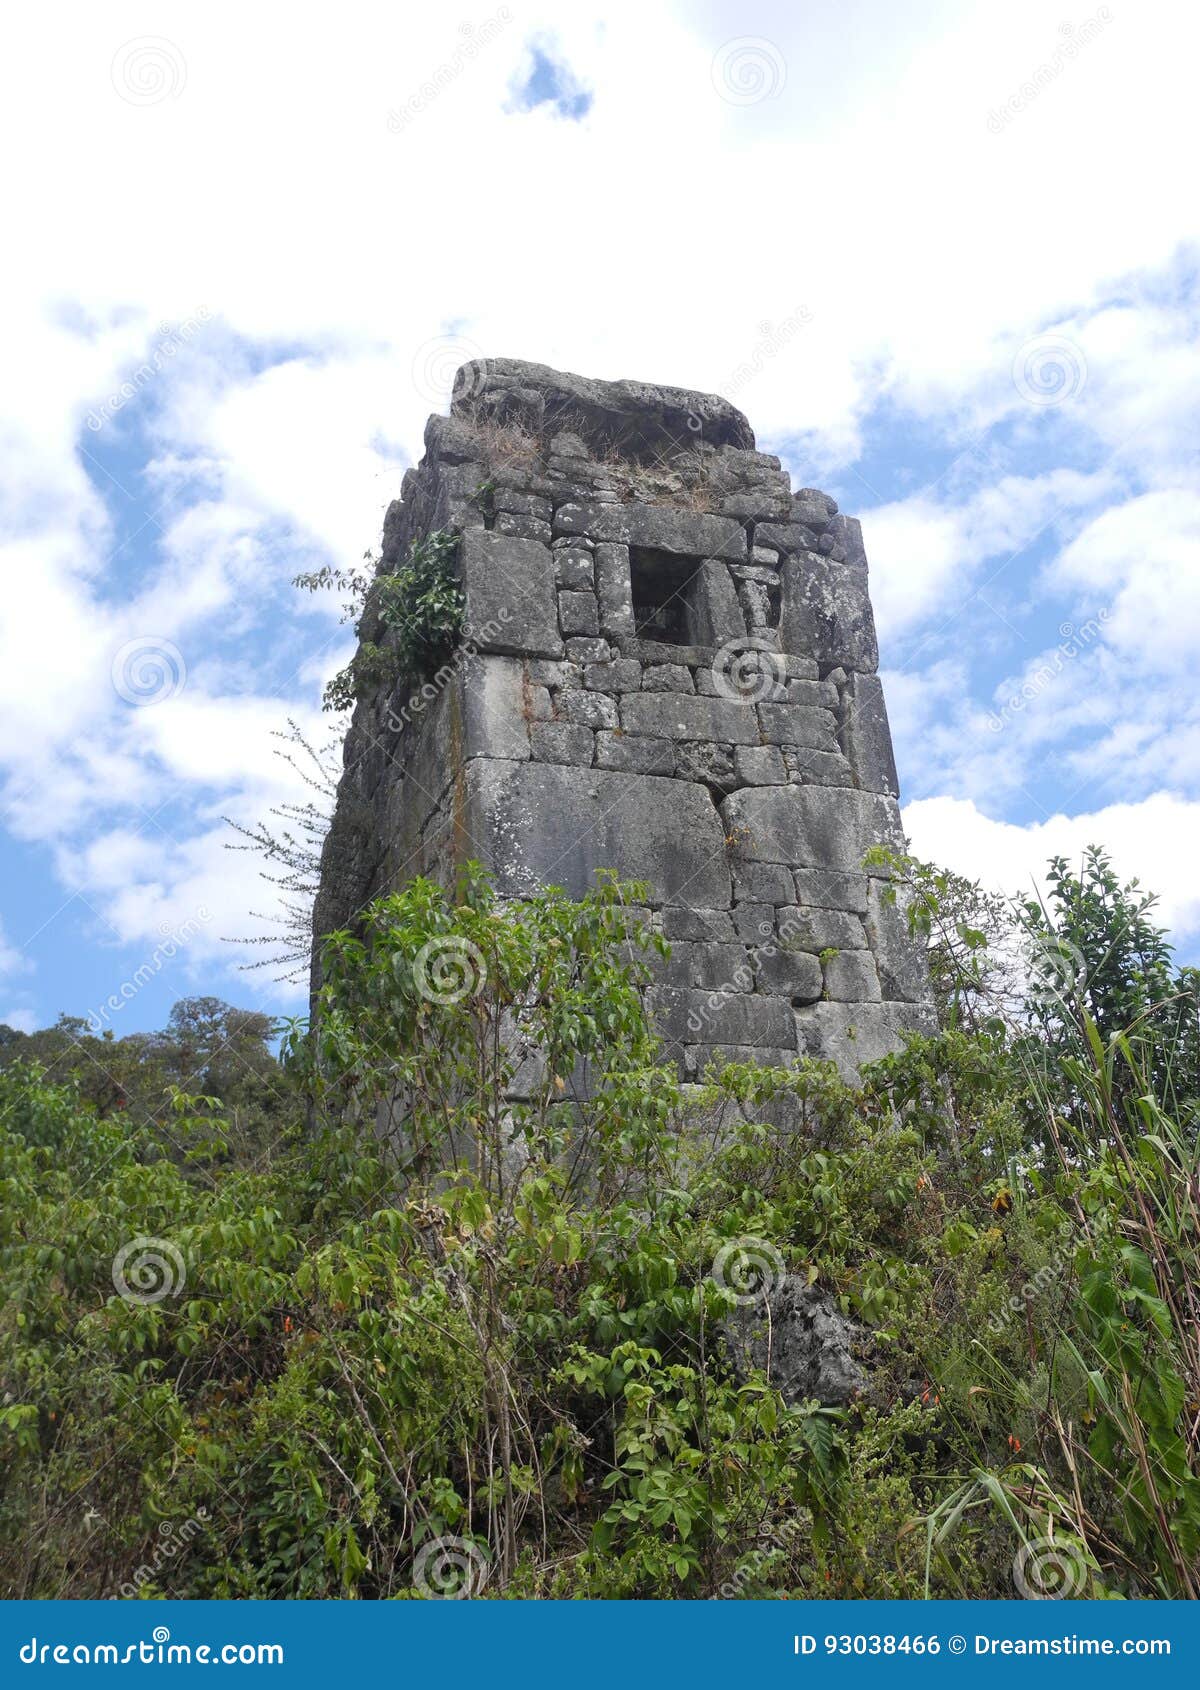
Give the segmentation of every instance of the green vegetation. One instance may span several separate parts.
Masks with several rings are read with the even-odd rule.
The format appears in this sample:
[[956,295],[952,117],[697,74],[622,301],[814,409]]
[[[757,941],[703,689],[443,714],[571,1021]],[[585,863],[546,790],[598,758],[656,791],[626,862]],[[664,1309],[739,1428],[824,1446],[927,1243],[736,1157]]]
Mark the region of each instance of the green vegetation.
[[331,711],[346,711],[381,686],[402,680],[413,684],[432,671],[452,652],[461,632],[465,598],[455,572],[459,536],[440,529],[414,541],[395,573],[379,572],[369,576],[357,571],[323,569],[296,577],[294,584],[308,591],[332,589],[350,593],[343,620],[353,620],[359,646],[351,662],[325,686],[324,709]]
[[[1175,971],[1145,901],[1094,852],[1077,877],[1056,869],[1049,902],[1011,920],[969,884],[907,860],[893,864],[915,925],[930,933],[943,1027],[845,1085],[830,1068],[725,1068],[699,1090],[682,1088],[644,1025],[637,988],[650,942],[628,910],[638,891],[608,882],[579,904],[553,893],[512,909],[472,870],[453,901],[425,881],[373,906],[361,931],[328,940],[318,1034],[293,1026],[277,1066],[258,1029],[223,1005],[178,1013],[169,1040],[85,1040],[77,1023],[2,1045],[0,1078],[0,1590],[13,1596],[404,1597],[465,1587],[486,1596],[1012,1596],[1043,1583],[1088,1596],[1197,1596],[1200,1543],[1200,1255],[1196,975]],[[768,1376],[737,1370],[722,1335],[741,1281],[717,1269],[732,1254],[779,1264],[861,1325],[869,1383],[847,1407],[784,1401]],[[1064,974],[1041,968],[1015,1016],[1003,1004],[1013,945],[1072,960]]]

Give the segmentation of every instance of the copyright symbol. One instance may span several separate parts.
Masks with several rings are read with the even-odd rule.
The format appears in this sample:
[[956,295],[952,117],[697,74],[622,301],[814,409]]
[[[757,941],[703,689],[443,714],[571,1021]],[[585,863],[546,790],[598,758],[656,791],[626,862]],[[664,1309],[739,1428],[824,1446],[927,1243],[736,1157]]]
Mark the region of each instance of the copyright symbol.
[[961,1635],[954,1635],[949,1640],[948,1648],[951,1654],[958,1655],[965,1653],[967,1646],[966,1638]]

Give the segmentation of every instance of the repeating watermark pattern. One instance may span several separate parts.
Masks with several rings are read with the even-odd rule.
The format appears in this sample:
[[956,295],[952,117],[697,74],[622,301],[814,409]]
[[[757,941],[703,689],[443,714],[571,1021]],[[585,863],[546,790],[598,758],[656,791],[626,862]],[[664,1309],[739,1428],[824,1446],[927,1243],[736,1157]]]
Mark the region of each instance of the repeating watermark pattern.
[[478,947],[471,940],[455,935],[446,935],[428,941],[417,953],[413,967],[414,981],[420,995],[431,1003],[441,1007],[451,1006],[481,991],[487,979],[486,961]]
[[200,1507],[196,1515],[183,1522],[163,1521],[158,1528],[159,1536],[149,1560],[138,1565],[130,1579],[122,1583],[114,1593],[113,1599],[134,1599],[147,1584],[158,1584],[158,1574],[187,1547],[193,1537],[202,1531],[208,1518],[207,1509]]
[[428,338],[415,352],[411,368],[413,386],[420,398],[438,407],[448,404],[449,400],[476,397],[487,386],[487,362],[480,347],[467,337],[459,334],[444,334]]
[[152,1305],[181,1293],[186,1283],[186,1267],[182,1253],[172,1241],[148,1236],[138,1236],[123,1246],[114,1259],[112,1267],[112,1284],[123,1301],[138,1305]]
[[157,705],[175,698],[183,691],[187,677],[186,663],[178,647],[171,641],[161,636],[140,636],[123,644],[113,657],[111,668],[112,685],[118,696],[131,705],[138,707]]
[[446,61],[442,62],[422,84],[397,107],[389,110],[387,122],[392,133],[402,133],[412,121],[428,109],[445,89],[453,83],[474,60],[482,49],[494,42],[512,20],[513,12],[506,6],[501,6],[478,27],[470,20],[461,21],[458,27],[463,40]]
[[1062,39],[1049,60],[1038,66],[1031,77],[1022,83],[1019,90],[988,113],[988,129],[998,135],[1037,99],[1044,90],[1055,82],[1085,47],[1095,40],[1113,18],[1113,13],[1108,6],[1100,6],[1094,16],[1088,18],[1078,27],[1068,21],[1061,23],[1059,29]]
[[478,656],[481,646],[493,643],[511,619],[513,612],[507,607],[502,607],[496,618],[485,623],[457,648],[448,661],[444,663],[399,707],[389,706],[387,721],[392,732],[399,732],[432,706],[461,671],[468,660]]
[[1082,394],[1087,381],[1087,363],[1082,349],[1068,338],[1053,334],[1043,334],[1028,339],[1015,355],[1012,366],[1013,383],[1021,397],[1031,404],[1043,408],[1055,407],[1074,400]]
[[711,1277],[716,1284],[733,1294],[735,1302],[741,1305],[750,1305],[769,1298],[785,1279],[786,1271],[782,1256],[772,1243],[758,1238],[745,1236],[727,1242],[718,1252],[713,1261]]
[[201,307],[182,324],[160,324],[157,337],[148,356],[117,389],[89,411],[85,423],[92,432],[97,432],[129,403],[183,351],[196,333],[210,321],[212,314],[208,307]]
[[[1058,1230],[1056,1247],[1049,1261],[1041,1267],[1031,1280],[1025,1282],[1019,1293],[1009,1297],[1006,1306],[1008,1316],[1021,1315],[1032,1304],[1058,1283],[1072,1263],[1076,1242],[1075,1228],[1070,1221],[1064,1221]],[[989,1330],[994,1337],[1004,1333],[1006,1324],[1005,1313],[997,1313],[989,1318]]]
[[1030,995],[1034,1002],[1049,1008],[1077,999],[1087,983],[1087,963],[1082,951],[1069,941],[1054,934],[1029,939],[1026,950],[1025,962],[1028,975]]
[[180,48],[166,37],[142,36],[126,41],[117,49],[111,64],[111,79],[115,92],[129,104],[144,107],[179,98],[185,89],[187,78],[186,60]]
[[1099,636],[1110,613],[1107,607],[1078,627],[1066,621],[1059,627],[1060,643],[1034,669],[1026,673],[1018,690],[1011,694],[999,710],[993,711],[987,719],[988,730],[996,734],[1000,733],[1014,716],[1019,715],[1061,675],[1069,664],[1086,651]]
[[1062,1600],[1078,1596],[1087,1583],[1087,1568],[1083,1557],[1077,1548],[1046,1538],[1026,1543],[1019,1549],[1013,1563],[1013,1579],[1015,1587],[1023,1598],[1031,1600]]
[[739,637],[725,643],[716,653],[710,668],[716,693],[722,698],[750,705],[783,696],[785,661],[771,643],[761,638]]
[[432,1540],[420,1549],[414,1561],[413,1586],[427,1598],[459,1600],[477,1597],[485,1585],[489,1570],[487,1551],[477,1542],[456,1536],[444,1536]]
[[90,1011],[87,1017],[88,1030],[95,1035],[100,1034],[113,1016],[133,1000],[144,987],[156,978],[166,964],[173,960],[178,953],[212,918],[206,906],[199,906],[195,915],[173,929],[165,926],[160,929],[161,938],[151,954],[98,1008]]
[[712,990],[702,1004],[689,1010],[686,1027],[694,1037],[698,1037],[727,1002],[730,992],[753,992],[756,979],[756,966],[767,960],[772,960],[806,931],[802,912],[797,905],[798,915],[781,917],[777,926],[764,924],[760,929],[761,941],[753,945],[750,957],[731,971],[730,977]]
[[779,355],[799,332],[814,321],[814,313],[805,305],[801,305],[780,323],[763,322],[760,326],[760,338],[755,344],[748,359],[737,365],[718,390],[730,399],[734,398],[760,375],[769,363]]
[[794,1539],[799,1531],[799,1522],[787,1521],[774,1526],[764,1522],[758,1529],[759,1544],[744,1557],[730,1579],[723,1582],[709,1600],[730,1600],[740,1598],[747,1585],[757,1583],[768,1569],[774,1557],[789,1547],[789,1539]]
[[766,38],[747,36],[729,40],[718,49],[712,61],[711,72],[713,85],[720,98],[735,106],[749,106],[777,96],[784,90],[787,78],[786,60],[776,44]]

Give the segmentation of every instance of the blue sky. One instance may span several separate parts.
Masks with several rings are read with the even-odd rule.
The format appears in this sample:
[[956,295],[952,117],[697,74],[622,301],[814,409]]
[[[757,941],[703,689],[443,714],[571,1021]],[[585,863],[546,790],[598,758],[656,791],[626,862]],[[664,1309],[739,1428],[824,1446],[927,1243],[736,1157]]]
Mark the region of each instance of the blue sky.
[[[161,1026],[175,998],[200,990],[282,1014],[302,1008],[299,990],[239,972],[236,946],[272,899],[222,818],[249,824],[299,793],[273,749],[289,718],[322,743],[321,685],[349,654],[335,608],[291,589],[298,570],[359,561],[465,358],[518,355],[591,374],[668,381],[731,396],[800,485],[821,486],[864,523],[908,824],[916,849],[1006,890],[1028,887],[1050,854],[1107,842],[1124,871],[1157,888],[1184,957],[1200,958],[1200,712],[1193,675],[1200,638],[1200,212],[1182,164],[1200,154],[1190,76],[1200,24],[1178,6],[1085,7],[844,4],[490,8],[432,17],[366,4],[338,23],[336,39],[300,30],[271,2],[233,19],[168,4],[153,19],[118,5],[81,13],[66,52],[49,17],[25,16],[4,68],[13,225],[26,263],[5,282],[0,525],[6,608],[0,632],[0,1019],[32,1028],[67,1010],[124,1032]],[[21,68],[54,63],[54,87]]]

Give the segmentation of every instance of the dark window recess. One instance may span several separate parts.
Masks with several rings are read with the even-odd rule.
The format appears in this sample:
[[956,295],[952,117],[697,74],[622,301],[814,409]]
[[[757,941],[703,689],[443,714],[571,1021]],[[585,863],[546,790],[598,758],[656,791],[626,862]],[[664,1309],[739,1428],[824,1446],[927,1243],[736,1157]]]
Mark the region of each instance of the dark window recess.
[[635,625],[638,637],[663,643],[683,645],[701,643],[697,638],[697,613],[698,559],[645,548],[631,548],[631,584]]

